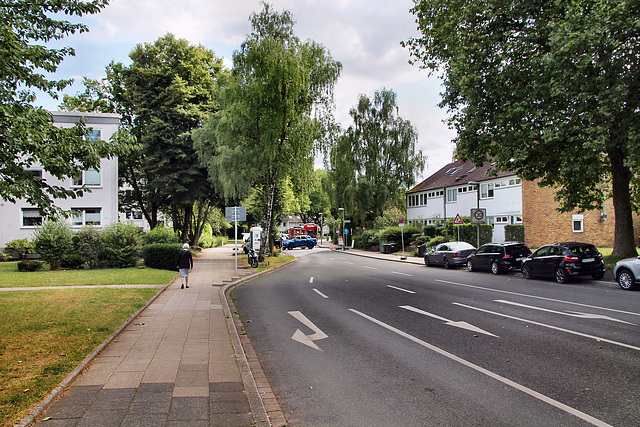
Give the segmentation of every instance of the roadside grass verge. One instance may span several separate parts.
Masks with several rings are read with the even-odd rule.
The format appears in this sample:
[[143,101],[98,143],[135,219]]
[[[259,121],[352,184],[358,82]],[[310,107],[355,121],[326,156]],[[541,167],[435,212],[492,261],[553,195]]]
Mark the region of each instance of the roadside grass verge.
[[[259,273],[286,263],[296,258],[294,257],[296,256],[280,254],[279,256],[267,256],[264,262],[260,262],[257,268],[252,270],[257,273]],[[251,269],[246,256],[239,255],[238,259],[239,261],[239,265],[241,264]]]
[[[97,288],[89,289],[40,290],[0,292],[0,311],[2,318],[0,325],[0,419],[5,426],[14,425],[26,416],[31,408],[45,397],[92,351],[157,293],[159,289],[118,289]],[[37,273],[18,273],[30,276]],[[44,272],[56,276],[58,272]],[[159,282],[164,284],[170,281],[164,280]],[[97,270],[103,273],[107,270]]]
[[110,285],[133,284],[168,284],[178,273],[174,271],[143,268],[109,269],[83,270],[57,270],[53,271],[47,270],[31,272],[18,272],[17,262],[2,262],[0,266],[0,288],[15,287],[71,286],[86,285]]

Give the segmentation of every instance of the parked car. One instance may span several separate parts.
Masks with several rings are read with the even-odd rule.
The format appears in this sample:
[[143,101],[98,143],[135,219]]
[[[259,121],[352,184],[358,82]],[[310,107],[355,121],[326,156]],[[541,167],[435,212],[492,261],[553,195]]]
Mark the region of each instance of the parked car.
[[521,272],[525,279],[535,276],[553,278],[559,283],[565,283],[573,277],[582,276],[590,276],[594,279],[598,280],[602,278],[606,270],[602,255],[593,244],[580,242],[562,242],[546,245],[541,247],[523,261]]
[[467,260],[467,271],[488,270],[495,274],[520,268],[523,260],[531,253],[530,249],[522,242],[512,242],[490,243],[480,246],[474,253],[470,254]]
[[287,240],[283,240],[282,245],[283,249],[287,249],[291,250],[297,247],[312,249],[317,245],[317,239],[306,235],[299,235]]
[[638,283],[640,280],[640,256],[635,258],[629,258],[618,261],[614,267],[613,274],[620,287],[625,290],[634,290],[639,288]]
[[445,268],[456,267],[462,265],[466,265],[467,258],[476,248],[467,242],[456,242],[449,242],[437,245],[435,248],[424,255],[424,261],[426,266],[441,265]]

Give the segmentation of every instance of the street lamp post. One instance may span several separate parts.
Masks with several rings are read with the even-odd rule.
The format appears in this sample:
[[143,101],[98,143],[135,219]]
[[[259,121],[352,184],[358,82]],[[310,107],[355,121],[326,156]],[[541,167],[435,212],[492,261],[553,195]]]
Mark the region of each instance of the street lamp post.
[[342,211],[342,227],[341,231],[343,240],[343,251],[345,251],[345,247],[346,241],[345,243],[344,226],[344,208],[338,208],[339,211]]
[[[480,183],[476,181],[469,181],[468,184],[471,185],[475,185],[476,189],[477,201],[477,209],[480,209],[479,203],[480,201]],[[478,223],[477,226],[477,248],[479,247],[480,239],[480,223]]]

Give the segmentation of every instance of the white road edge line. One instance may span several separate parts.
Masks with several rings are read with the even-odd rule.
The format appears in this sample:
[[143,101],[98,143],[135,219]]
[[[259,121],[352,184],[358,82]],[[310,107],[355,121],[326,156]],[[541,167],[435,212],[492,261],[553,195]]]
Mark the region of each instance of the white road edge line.
[[394,286],[390,285],[386,285],[387,287],[398,290],[404,292],[412,294],[415,294],[416,292],[409,290]]
[[466,284],[438,279],[434,281],[459,286],[472,288],[500,293],[525,297],[530,298],[562,303],[572,305],[603,310],[636,316],[640,316],[640,313],[636,313],[603,307],[561,300],[537,296],[524,294],[520,293],[489,288]]
[[529,395],[539,400],[548,404],[597,426],[610,426],[610,425],[598,419],[533,390],[486,369],[426,342],[404,332],[396,328],[354,309],[348,309],[352,312],[384,328],[416,343],[437,353],[483,374]]
[[527,323],[544,327],[579,336],[602,342],[605,342],[623,347],[638,351],[640,351],[640,347],[635,346],[608,339],[595,336],[567,329],[530,320],[495,312],[488,310],[459,303],[453,302],[453,304],[459,306],[486,313]]
[[317,294],[326,299],[329,299],[329,297],[324,294],[317,289],[315,288],[313,288],[313,292],[314,290]]

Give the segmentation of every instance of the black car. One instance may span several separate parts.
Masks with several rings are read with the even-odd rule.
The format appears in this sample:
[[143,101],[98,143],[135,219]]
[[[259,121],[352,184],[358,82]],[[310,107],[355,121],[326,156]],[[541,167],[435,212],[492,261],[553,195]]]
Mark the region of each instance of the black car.
[[505,242],[501,243],[489,243],[481,246],[467,258],[467,271],[488,270],[495,274],[520,268],[523,260],[532,253],[527,246],[521,242]]
[[546,245],[541,247],[524,260],[521,271],[524,279],[536,276],[553,278],[560,283],[566,283],[571,277],[582,276],[590,276],[594,279],[599,280],[605,275],[605,265],[601,254],[593,244],[578,242],[562,242]]

